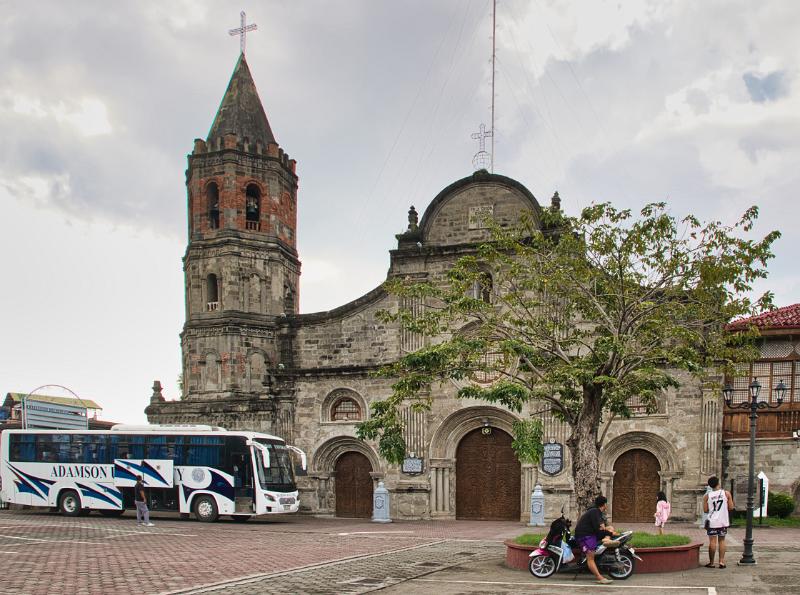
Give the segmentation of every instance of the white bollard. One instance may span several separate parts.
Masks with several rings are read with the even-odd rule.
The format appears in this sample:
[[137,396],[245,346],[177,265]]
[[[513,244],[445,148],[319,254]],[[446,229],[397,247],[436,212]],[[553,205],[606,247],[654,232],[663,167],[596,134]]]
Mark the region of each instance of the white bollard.
[[391,523],[392,521],[389,515],[389,493],[382,481],[378,483],[378,487],[374,490],[373,499],[373,511],[372,522],[383,523]]
[[527,526],[545,526],[544,515],[544,495],[541,487],[538,483],[531,494],[530,509],[530,520]]

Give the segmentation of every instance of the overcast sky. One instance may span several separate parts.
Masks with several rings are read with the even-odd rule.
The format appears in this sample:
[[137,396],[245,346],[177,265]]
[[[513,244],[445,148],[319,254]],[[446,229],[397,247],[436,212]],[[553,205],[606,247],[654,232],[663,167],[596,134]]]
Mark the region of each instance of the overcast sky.
[[[409,205],[421,212],[443,187],[471,173],[476,144],[469,136],[490,119],[491,0],[379,0],[219,2],[210,0],[89,2],[0,0],[0,204],[3,214],[0,367],[1,392],[28,392],[43,384],[59,384],[104,405],[103,419],[142,423],[153,379],[161,379],[166,398],[176,398],[180,361],[179,334],[184,321],[182,259],[186,241],[185,158],[197,136],[205,139],[237,58],[240,44],[226,30],[238,26],[241,8],[259,28],[247,38],[248,61],[277,141],[298,162],[299,248],[302,264],[301,312],[327,310],[358,297],[383,282],[395,234],[404,229]],[[666,199],[675,213],[732,221],[753,203],[762,207],[756,234],[781,229],[769,282],[780,306],[800,302],[800,273],[796,264],[800,214],[800,87],[798,83],[800,2],[502,0],[498,5],[495,171],[521,181],[544,204],[557,188],[570,214],[597,200],[637,208],[650,201]]]

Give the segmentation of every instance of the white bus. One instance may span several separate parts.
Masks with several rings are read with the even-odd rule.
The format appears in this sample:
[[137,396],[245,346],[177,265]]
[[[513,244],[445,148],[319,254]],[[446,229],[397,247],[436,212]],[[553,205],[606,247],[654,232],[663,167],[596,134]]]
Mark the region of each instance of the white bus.
[[303,470],[306,465],[306,454],[275,436],[250,432],[229,431],[211,426],[132,426],[118,425],[106,431],[5,430],[0,436],[0,499],[8,503],[48,507],[71,517],[95,510],[107,516],[117,516],[135,507],[133,488],[138,477],[143,477],[150,510],[193,513],[198,520],[212,523],[222,514],[244,522],[253,515],[295,513],[299,506],[292,453],[298,454]]

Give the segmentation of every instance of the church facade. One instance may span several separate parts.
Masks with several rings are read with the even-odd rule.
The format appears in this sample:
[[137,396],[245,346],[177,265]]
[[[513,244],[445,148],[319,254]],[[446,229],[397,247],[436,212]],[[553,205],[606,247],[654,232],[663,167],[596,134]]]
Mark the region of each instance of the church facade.
[[[296,249],[298,197],[297,165],[276,142],[243,54],[238,62],[207,139],[196,139],[187,171],[189,241],[184,259],[186,320],[182,334],[183,394],[179,400],[166,402],[157,389],[145,411],[151,423],[199,423],[274,433],[303,449],[309,456],[308,473],[299,477],[302,511],[346,517],[371,516],[373,488],[382,480],[390,492],[392,518],[527,519],[532,487],[541,483],[546,495],[546,516],[551,519],[562,506],[574,514],[566,426],[545,415],[546,458],[539,466],[521,465],[511,449],[511,428],[518,414],[484,402],[456,399],[456,384],[436,386],[431,412],[404,411],[407,464],[390,466],[378,456],[375,444],[356,439],[356,424],[370,415],[370,404],[391,394],[390,380],[373,376],[377,368],[425,345],[421,337],[376,319],[376,312],[420,305],[403,302],[380,287],[329,312],[298,314],[300,259]],[[600,454],[604,492],[609,496],[613,520],[651,522],[657,491],[666,491],[676,519],[696,519],[707,476],[722,473],[723,410],[720,392],[689,376],[682,376],[680,388],[663,394],[657,412],[648,415],[632,402],[633,418],[613,421]],[[397,236],[397,247],[390,252],[389,274],[426,280],[446,272],[460,256],[472,253],[489,234],[480,223],[486,215],[510,224],[523,213],[540,214],[543,208],[560,208],[557,193],[545,207],[520,182],[481,170],[448,185],[433,198],[419,219],[412,206],[407,231]]]

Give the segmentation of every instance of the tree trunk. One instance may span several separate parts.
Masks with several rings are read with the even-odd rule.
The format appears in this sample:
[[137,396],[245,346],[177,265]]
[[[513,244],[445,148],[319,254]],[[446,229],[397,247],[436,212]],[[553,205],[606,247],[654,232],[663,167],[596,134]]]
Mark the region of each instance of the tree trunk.
[[572,434],[567,442],[570,449],[572,461],[572,473],[577,507],[579,515],[592,506],[596,496],[600,495],[599,460],[599,448],[597,444],[598,433],[602,410],[601,403],[601,392],[593,387],[584,390],[583,406],[575,424],[572,428]]

